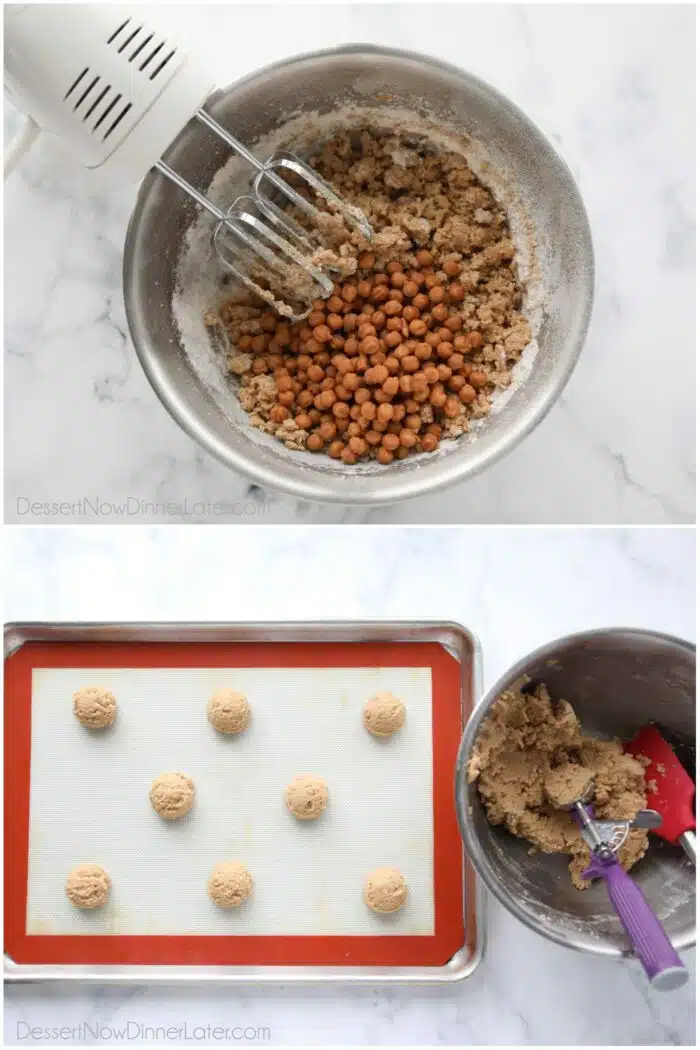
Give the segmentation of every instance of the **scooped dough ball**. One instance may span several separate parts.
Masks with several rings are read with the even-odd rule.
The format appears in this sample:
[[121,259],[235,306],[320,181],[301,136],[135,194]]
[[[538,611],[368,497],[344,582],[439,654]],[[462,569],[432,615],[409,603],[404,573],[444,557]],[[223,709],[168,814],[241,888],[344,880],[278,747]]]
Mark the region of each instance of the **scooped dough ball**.
[[390,736],[399,730],[405,722],[406,712],[403,702],[390,692],[380,692],[366,701],[363,711],[363,722],[366,729],[375,736],[384,737]]
[[366,879],[364,891],[364,899],[369,908],[378,913],[389,913],[397,911],[404,906],[408,896],[408,887],[403,876],[398,870],[388,867],[381,867],[372,872]]
[[78,866],[71,871],[66,882],[66,892],[69,899],[76,908],[92,910],[104,905],[108,898],[111,884],[109,876],[103,868],[95,864],[86,864]]
[[194,800],[194,783],[191,778],[180,772],[162,774],[154,780],[149,793],[150,802],[155,812],[165,820],[175,820],[184,816],[192,807]]
[[329,797],[328,787],[322,778],[311,774],[305,774],[296,777],[290,782],[285,791],[285,800],[287,807],[296,818],[302,820],[309,820],[317,818],[326,807]]
[[253,886],[252,878],[246,867],[242,863],[234,861],[218,863],[212,871],[208,883],[208,893],[212,900],[220,907],[229,909],[238,907],[250,896]]
[[248,725],[250,720],[250,709],[247,699],[242,693],[227,689],[219,689],[212,696],[208,704],[207,714],[210,722],[218,731],[227,734],[241,733]]
[[548,771],[545,777],[545,794],[547,798],[555,807],[564,808],[571,807],[575,802],[583,797],[592,783],[591,770],[574,762],[564,762]]
[[93,729],[103,728],[113,723],[116,716],[116,701],[114,696],[109,690],[96,686],[89,686],[80,690],[73,695],[73,711],[78,720],[84,725]]

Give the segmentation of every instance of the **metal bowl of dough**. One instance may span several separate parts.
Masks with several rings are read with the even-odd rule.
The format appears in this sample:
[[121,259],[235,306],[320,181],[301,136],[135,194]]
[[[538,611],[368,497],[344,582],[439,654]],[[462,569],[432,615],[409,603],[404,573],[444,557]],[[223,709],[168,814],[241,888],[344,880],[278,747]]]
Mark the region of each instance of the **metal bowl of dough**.
[[[348,101],[360,107],[409,108],[442,127],[452,126],[486,146],[489,158],[508,183],[508,193],[536,230],[542,311],[537,333],[538,350],[528,375],[478,431],[443,446],[436,454],[414,456],[386,467],[375,463],[350,467],[324,456],[294,451],[250,426],[232,391],[215,372],[224,366],[206,355],[208,342],[204,324],[192,337],[206,366],[193,364],[192,347],[186,347],[172,309],[182,246],[198,212],[180,190],[154,171],[142,183],[127,234],[124,265],[124,291],[127,316],[136,352],[160,400],[186,432],[223,463],[261,484],[312,500],[372,505],[419,496],[479,473],[514,447],[541,421],[565,386],[581,351],[591,312],[594,278],[592,241],[584,206],[570,171],[548,140],[515,105],[488,85],[456,67],[416,54],[362,44],[299,56],[264,69],[214,94],[207,104],[211,114],[250,146],[284,122],[281,100],[291,100],[296,114],[329,113]],[[164,156],[169,164],[204,191],[229,157],[224,147],[199,122],[191,121]]]
[[[694,777],[695,763],[695,647],[686,641],[659,633],[615,628],[570,635],[537,649],[510,669],[481,700],[468,722],[459,751],[456,774],[456,800],[459,823],[467,851],[486,886],[510,912],[535,931],[560,944],[595,954],[617,957],[629,954],[629,945],[610,904],[604,884],[596,883],[584,891],[573,888],[568,870],[568,855],[528,854],[529,843],[487,822],[476,784],[467,784],[466,766],[485,717],[493,701],[523,675],[547,685],[552,698],[570,701],[585,731],[594,735],[629,739],[647,722],[655,722]],[[695,944],[695,870],[680,847],[669,844],[651,834],[648,853],[632,868],[632,875],[661,920],[677,951]]]

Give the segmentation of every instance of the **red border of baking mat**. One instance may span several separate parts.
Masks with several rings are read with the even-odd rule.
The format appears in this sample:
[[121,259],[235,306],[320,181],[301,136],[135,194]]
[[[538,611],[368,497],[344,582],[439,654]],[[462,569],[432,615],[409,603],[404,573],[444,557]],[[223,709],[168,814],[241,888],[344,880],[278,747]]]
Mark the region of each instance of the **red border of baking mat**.
[[[7,954],[18,964],[247,965],[443,966],[464,943],[462,848],[453,800],[453,773],[461,734],[460,665],[439,643],[220,643],[216,642],[120,643],[27,642],[5,661],[5,937]],[[31,753],[31,695],[33,667],[220,667],[352,667],[431,666],[433,687],[434,839],[435,931],[433,936],[245,936],[51,935],[26,933]]]

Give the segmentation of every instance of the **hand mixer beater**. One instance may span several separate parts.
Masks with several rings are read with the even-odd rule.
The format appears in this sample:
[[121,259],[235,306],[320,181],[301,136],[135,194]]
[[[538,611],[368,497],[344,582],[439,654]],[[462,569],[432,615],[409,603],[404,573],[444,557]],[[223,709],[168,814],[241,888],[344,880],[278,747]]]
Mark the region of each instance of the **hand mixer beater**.
[[[6,177],[41,129],[61,137],[86,167],[114,170],[122,177],[138,182],[152,167],[176,185],[216,220],[212,240],[218,259],[244,286],[263,298],[288,320],[301,320],[310,313],[312,299],[329,297],[333,289],[332,268],[315,264],[314,251],[320,244],[323,213],[336,215],[347,229],[369,240],[373,232],[365,215],[340,197],[310,166],[290,152],[279,151],[263,164],[203,108],[214,87],[203,63],[144,18],[142,10],[111,4],[22,4],[4,6],[5,90],[12,103],[26,114],[26,129],[4,158]],[[190,119],[196,119],[255,169],[251,192],[236,199],[227,210],[222,210],[165,162],[161,157]],[[277,203],[282,198],[304,222],[299,221]]]

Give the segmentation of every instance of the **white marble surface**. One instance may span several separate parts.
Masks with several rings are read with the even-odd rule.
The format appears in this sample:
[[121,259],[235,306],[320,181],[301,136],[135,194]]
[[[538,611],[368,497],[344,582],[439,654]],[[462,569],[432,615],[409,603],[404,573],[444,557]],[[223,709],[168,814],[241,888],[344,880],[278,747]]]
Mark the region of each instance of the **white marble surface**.
[[[694,10],[692,5],[449,5],[342,5],[271,9],[261,6],[202,5],[177,7],[172,17],[198,39],[204,37],[221,84],[289,54],[349,41],[373,42],[422,51],[464,66],[506,93],[557,143],[580,184],[591,219],[597,257],[598,293],[587,346],[572,381],[544,423],[514,452],[477,479],[438,494],[372,512],[306,504],[269,492],[264,521],[668,523],[694,520]],[[238,502],[228,520],[241,525],[264,496],[197,448],[161,408],[136,360],[128,338],[120,290],[122,244],[135,190],[105,191],[98,176],[83,171],[54,144],[42,141],[7,185],[5,199],[6,519],[10,521],[87,521],[91,516],[28,514],[23,500],[74,502],[86,496],[106,501]],[[5,129],[16,128],[16,115],[6,106]],[[197,521],[222,520],[204,512]],[[91,520],[113,521],[108,512]]]
[[[6,619],[257,619],[359,617],[452,618],[472,628],[483,642],[487,687],[523,653],[566,632],[606,625],[650,627],[692,639],[694,632],[694,530],[443,530],[438,537],[430,529],[314,529],[199,530],[176,528],[11,530],[7,543]],[[5,1040],[15,1043],[19,1025],[46,1028],[77,1025],[152,1026],[242,1025],[270,1029],[272,1044],[633,1045],[694,1045],[694,981],[676,994],[651,993],[637,965],[590,958],[552,944],[521,925],[492,900],[488,908],[488,944],[484,963],[465,984],[436,988],[342,988],[151,989],[8,987],[5,1006]],[[686,961],[694,978],[695,952],[687,952]]]

